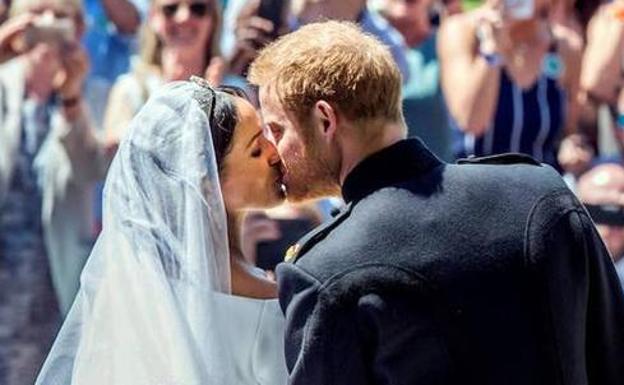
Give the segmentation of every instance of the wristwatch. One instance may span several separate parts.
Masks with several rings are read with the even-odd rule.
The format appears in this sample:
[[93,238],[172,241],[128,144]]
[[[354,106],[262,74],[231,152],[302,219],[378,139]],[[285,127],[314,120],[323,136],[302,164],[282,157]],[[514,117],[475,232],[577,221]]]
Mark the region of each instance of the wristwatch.
[[479,51],[479,56],[480,56],[485,60],[489,67],[498,68],[503,67],[504,61],[501,55],[497,53],[487,53],[480,50]]
[[67,108],[71,108],[74,107],[80,103],[81,97],[79,96],[73,96],[75,97],[63,98],[61,99],[61,103],[63,107]]

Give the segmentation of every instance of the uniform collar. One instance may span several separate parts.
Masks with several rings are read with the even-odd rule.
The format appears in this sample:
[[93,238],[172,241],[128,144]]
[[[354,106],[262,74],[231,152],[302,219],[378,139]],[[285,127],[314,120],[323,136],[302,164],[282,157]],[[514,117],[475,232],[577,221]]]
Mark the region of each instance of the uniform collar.
[[362,161],[349,173],[342,187],[342,194],[346,203],[360,200],[371,193],[379,189],[426,173],[442,163],[419,139],[407,139],[399,142],[371,155]]

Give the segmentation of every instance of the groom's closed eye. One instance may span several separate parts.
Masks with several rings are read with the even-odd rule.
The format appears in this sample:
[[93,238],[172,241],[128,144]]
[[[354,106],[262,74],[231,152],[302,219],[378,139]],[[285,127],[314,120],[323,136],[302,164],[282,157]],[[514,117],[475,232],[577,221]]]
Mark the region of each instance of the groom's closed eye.
[[282,137],[283,129],[279,124],[274,123],[270,123],[266,125],[265,125],[263,129],[264,134],[266,138],[274,144],[277,145],[277,144],[281,138]]

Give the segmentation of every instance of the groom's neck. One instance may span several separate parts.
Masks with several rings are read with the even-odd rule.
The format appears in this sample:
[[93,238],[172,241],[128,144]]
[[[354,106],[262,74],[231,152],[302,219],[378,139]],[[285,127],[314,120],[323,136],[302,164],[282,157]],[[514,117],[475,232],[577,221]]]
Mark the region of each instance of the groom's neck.
[[[340,185],[343,185],[347,177],[356,166],[371,155],[393,145],[401,140],[405,139],[406,128],[404,123],[380,123],[375,127],[365,127],[364,131],[361,127],[351,127],[341,141],[342,155],[342,159],[340,171]],[[374,132],[379,134],[364,136],[360,134],[365,131]]]

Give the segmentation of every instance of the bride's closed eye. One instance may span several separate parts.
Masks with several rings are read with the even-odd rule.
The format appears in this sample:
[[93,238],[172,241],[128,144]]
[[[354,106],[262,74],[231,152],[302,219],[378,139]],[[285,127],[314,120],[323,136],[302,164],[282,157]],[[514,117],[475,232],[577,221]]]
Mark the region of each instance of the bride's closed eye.
[[252,158],[256,158],[260,157],[262,153],[262,149],[259,147],[252,150],[251,155]]

